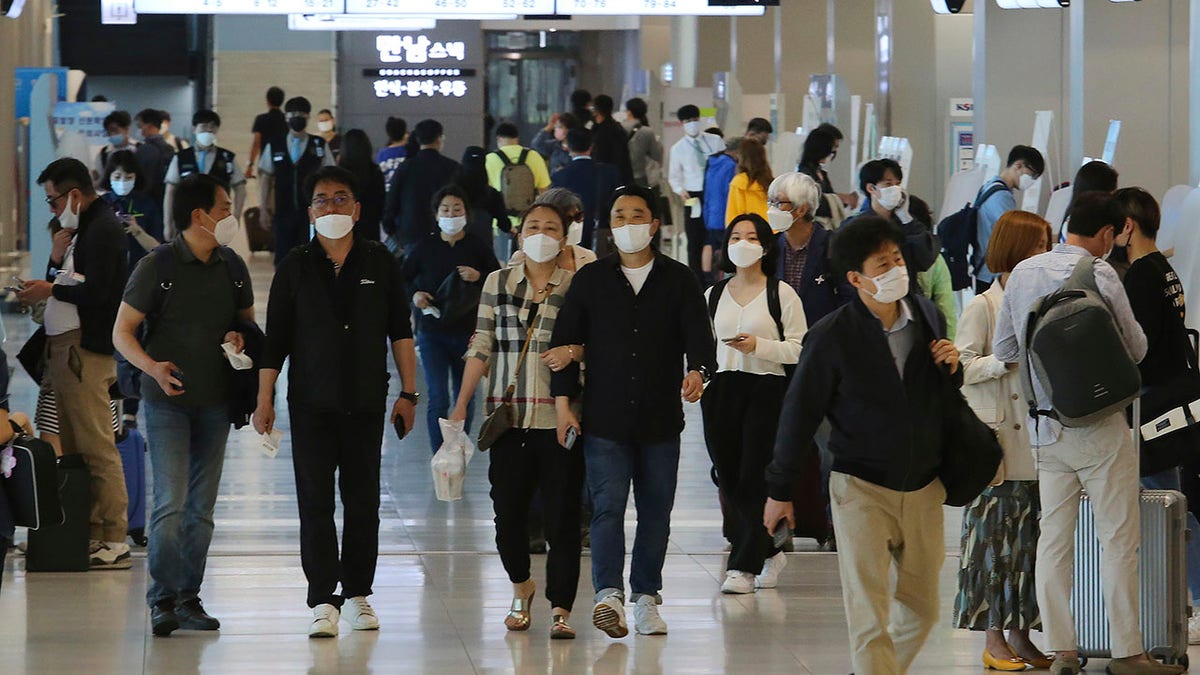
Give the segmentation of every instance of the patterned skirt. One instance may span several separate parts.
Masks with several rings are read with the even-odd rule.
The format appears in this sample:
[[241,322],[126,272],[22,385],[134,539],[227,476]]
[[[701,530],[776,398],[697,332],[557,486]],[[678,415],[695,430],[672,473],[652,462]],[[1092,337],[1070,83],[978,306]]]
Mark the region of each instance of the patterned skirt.
[[958,590],[954,608],[954,627],[978,631],[990,629],[1042,629],[1035,591],[1034,574],[1039,529],[1040,501],[1037,481],[1009,481],[986,490],[964,510]]

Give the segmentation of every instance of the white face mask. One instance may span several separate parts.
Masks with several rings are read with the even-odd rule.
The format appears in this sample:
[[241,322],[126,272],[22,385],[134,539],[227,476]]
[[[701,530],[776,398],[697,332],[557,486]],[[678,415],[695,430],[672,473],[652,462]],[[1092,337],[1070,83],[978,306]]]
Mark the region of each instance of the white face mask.
[[314,223],[314,227],[319,234],[329,239],[341,239],[346,236],[353,230],[354,224],[353,219],[350,215],[340,214],[327,214],[317,218]]
[[689,121],[682,124],[686,135],[693,137],[698,136],[701,130],[699,121]]
[[1033,187],[1037,183],[1039,179],[1029,174],[1021,174],[1019,178],[1019,184],[1018,186],[1020,190],[1025,191]]
[[317,127],[320,132],[327,132],[332,131],[334,127],[334,123],[331,121],[318,121]]
[[727,249],[727,255],[730,261],[738,268],[745,268],[750,267],[760,260],[764,254],[764,248],[758,243],[747,240],[742,240],[730,245]]
[[890,211],[895,209],[900,205],[903,200],[904,195],[902,187],[898,185],[884,187],[878,189],[878,197],[877,199],[879,206],[886,210]]
[[113,192],[119,196],[126,196],[131,193],[135,185],[136,179],[132,180],[125,180],[121,181],[115,180],[110,180],[110,184]]
[[63,211],[58,217],[59,222],[63,229],[72,230],[77,230],[79,226],[79,214],[73,211],[72,208],[75,203],[73,195],[69,195]]
[[614,243],[621,252],[628,254],[638,253],[649,247],[652,237],[650,230],[651,223],[639,223],[637,224],[626,224],[625,226],[612,228],[612,232]]
[[791,228],[795,219],[791,213],[780,209],[778,207],[770,206],[767,212],[767,220],[773,232],[777,234],[785,231]]
[[209,232],[220,246],[228,246],[235,238],[238,226],[238,221],[232,214],[214,223],[213,230]]
[[900,300],[908,294],[909,288],[909,279],[906,266],[899,265],[870,280],[876,285],[876,291],[872,296],[877,302],[888,304]]
[[196,144],[202,148],[208,148],[213,147],[216,143],[216,133],[205,131],[196,133],[195,136]]
[[438,224],[441,231],[448,236],[454,236],[461,232],[465,227],[468,219],[464,216],[438,217]]
[[560,253],[562,249],[562,241],[541,233],[523,237],[522,248],[527,258],[536,263],[544,263],[554,260]]

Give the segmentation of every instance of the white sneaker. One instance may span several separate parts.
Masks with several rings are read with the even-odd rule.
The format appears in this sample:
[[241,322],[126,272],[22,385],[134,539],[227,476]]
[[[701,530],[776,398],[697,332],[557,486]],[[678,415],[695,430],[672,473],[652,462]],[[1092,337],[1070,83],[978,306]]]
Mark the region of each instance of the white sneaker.
[[787,558],[785,552],[780,552],[765,561],[762,571],[755,579],[755,587],[762,589],[773,589],[777,587],[780,574],[787,564]]
[[1195,645],[1200,644],[1200,608],[1195,608],[1192,610],[1196,613],[1188,619],[1188,645]]
[[749,594],[754,592],[755,586],[755,578],[753,574],[730,569],[726,574],[726,578],[721,586],[721,592],[727,594]]
[[313,609],[313,614],[314,618],[309,630],[309,638],[318,638],[337,637],[339,630],[338,623],[340,615],[340,611],[332,605],[327,603],[319,605]]
[[628,627],[625,614],[623,596],[617,593],[612,593],[604,598],[593,607],[593,625],[613,638],[622,638],[628,635]]
[[132,564],[130,549],[127,543],[121,542],[105,542],[97,540],[93,540],[90,545],[89,552],[90,569],[130,569]]
[[645,635],[666,635],[668,631],[666,623],[661,617],[659,613],[656,600],[654,596],[642,595],[635,604],[634,611],[635,628],[638,634]]
[[347,620],[355,631],[379,630],[379,622],[375,612],[364,596],[358,596],[347,599],[342,609],[342,619]]

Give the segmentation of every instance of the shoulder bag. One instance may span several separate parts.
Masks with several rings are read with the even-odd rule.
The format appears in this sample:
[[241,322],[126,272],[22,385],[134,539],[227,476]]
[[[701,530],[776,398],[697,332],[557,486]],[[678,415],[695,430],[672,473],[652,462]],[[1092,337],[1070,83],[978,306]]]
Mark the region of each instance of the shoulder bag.
[[505,391],[500,403],[485,419],[480,428],[478,440],[478,447],[480,451],[487,451],[506,433],[516,425],[516,410],[512,402],[515,392],[515,385],[522,372],[523,363],[527,354],[537,322],[537,314],[531,317],[524,344],[515,369],[513,379]]

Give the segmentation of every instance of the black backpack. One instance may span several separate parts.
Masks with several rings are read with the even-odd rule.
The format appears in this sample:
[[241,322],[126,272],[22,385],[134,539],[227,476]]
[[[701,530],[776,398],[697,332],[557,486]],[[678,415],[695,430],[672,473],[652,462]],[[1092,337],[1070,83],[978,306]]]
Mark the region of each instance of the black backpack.
[[978,234],[978,209],[993,195],[1008,188],[1002,183],[994,183],[991,188],[977,197],[973,204],[968,204],[958,211],[946,217],[938,224],[937,233],[942,243],[942,254],[950,270],[953,289],[957,291],[971,286],[971,273],[970,264],[972,251],[978,248],[977,240]]
[[[766,288],[767,300],[769,312],[776,325],[780,341],[787,340],[782,318],[782,311],[779,290],[780,280],[774,276],[768,276]],[[710,319],[714,320],[721,297],[725,288],[732,277],[728,277],[715,283],[711,289],[708,301]],[[784,364],[785,375],[790,380],[797,364]]]

